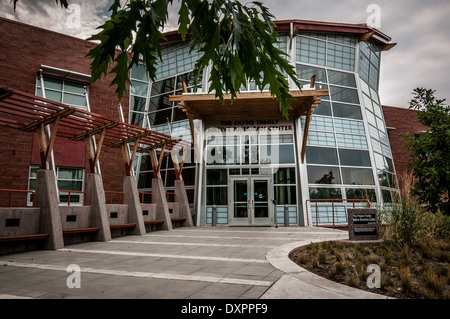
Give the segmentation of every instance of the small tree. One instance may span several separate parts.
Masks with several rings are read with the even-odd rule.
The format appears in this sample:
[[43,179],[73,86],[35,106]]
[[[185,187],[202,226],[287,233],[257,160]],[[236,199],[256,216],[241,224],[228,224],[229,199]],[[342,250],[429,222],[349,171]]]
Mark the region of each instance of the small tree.
[[441,210],[445,215],[450,215],[449,189],[450,183],[450,110],[449,106],[444,104],[445,99],[436,99],[434,90],[421,88],[416,88],[413,93],[414,97],[410,103],[410,108],[418,110],[417,115],[418,122],[430,129],[425,132],[411,136],[404,134],[405,142],[405,148],[409,150],[411,154],[408,165],[408,169],[412,170],[412,174],[416,178],[416,182],[411,190],[412,194],[417,196],[420,202],[426,204],[429,209],[434,212]]

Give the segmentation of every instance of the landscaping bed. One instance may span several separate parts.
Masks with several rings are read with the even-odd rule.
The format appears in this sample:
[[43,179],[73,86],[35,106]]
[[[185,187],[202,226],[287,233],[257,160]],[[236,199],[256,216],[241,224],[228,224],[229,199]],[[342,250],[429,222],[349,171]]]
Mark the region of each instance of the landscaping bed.
[[[300,247],[289,254],[290,259],[302,267],[315,274],[345,285],[395,298],[406,299],[450,299],[450,243],[446,240],[436,240],[413,245],[401,245],[392,241],[384,241],[378,244],[358,243],[351,243],[347,241],[339,241],[316,243]],[[372,264],[378,265],[381,271],[380,288],[368,288],[367,279],[372,274],[367,271],[367,267]]]

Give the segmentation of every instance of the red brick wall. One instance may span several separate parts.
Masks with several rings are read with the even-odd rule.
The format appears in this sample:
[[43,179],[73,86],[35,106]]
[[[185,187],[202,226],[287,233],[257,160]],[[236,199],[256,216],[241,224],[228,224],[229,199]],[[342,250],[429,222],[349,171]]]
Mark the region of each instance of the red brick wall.
[[[5,19],[0,17],[0,88],[4,86],[34,94],[36,86],[36,77],[40,64],[86,74],[90,74],[90,59],[84,57],[95,44],[76,38]],[[0,188],[28,189],[28,171],[32,158],[32,134],[20,132],[16,130],[0,127]],[[91,111],[119,120],[118,101],[114,87],[108,87],[112,78],[108,76],[89,86]],[[121,190],[124,172],[121,150],[103,147],[100,160],[105,190]],[[128,119],[128,96],[121,100],[126,120]],[[86,162],[86,172],[90,172]]]
[[[402,175],[408,173],[407,165],[410,156],[410,152],[404,148],[404,140],[401,136],[406,133],[412,135],[417,132],[428,130],[418,122],[416,115],[417,111],[405,108],[386,106],[382,106],[388,132],[389,139],[393,156],[396,171],[399,182],[401,184]],[[388,129],[393,128],[395,129]]]

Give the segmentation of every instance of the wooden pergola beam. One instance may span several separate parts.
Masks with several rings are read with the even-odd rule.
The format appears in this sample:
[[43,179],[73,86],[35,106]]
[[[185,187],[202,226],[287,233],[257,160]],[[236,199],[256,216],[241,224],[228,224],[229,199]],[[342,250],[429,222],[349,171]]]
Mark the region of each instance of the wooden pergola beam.
[[133,150],[131,156],[132,157],[129,157],[127,148],[126,147],[126,143],[122,143],[121,146],[125,170],[127,176],[131,176],[131,170],[133,166],[135,158],[139,143],[139,138],[138,138],[134,141]]
[[60,116],[56,116],[56,117],[53,121],[53,126],[47,141],[44,122],[40,123],[35,129],[37,133],[39,150],[41,162],[41,168],[46,169],[50,168],[49,161],[50,163],[50,156],[53,149],[59,123],[61,118]]
[[85,138],[86,147],[86,151],[88,158],[89,165],[91,173],[98,173],[97,170],[97,164],[99,160],[101,149],[103,145],[106,132],[107,128],[103,128],[100,134],[99,142],[95,148],[91,135],[86,135]]
[[65,108],[67,109],[62,109],[56,112],[42,118],[22,127],[20,130],[23,131],[28,132],[32,132],[36,130],[41,124],[46,125],[48,125],[56,121],[57,118],[61,119],[62,117],[66,117],[74,113],[76,109],[70,108]]
[[75,141],[79,141],[85,139],[85,137],[94,135],[104,131],[104,130],[109,129],[115,127],[120,123],[117,122],[110,122],[100,126],[99,126],[79,134],[71,138],[71,139]]
[[307,111],[303,137],[301,154],[301,158],[302,164],[304,163],[305,153],[306,152],[307,138],[309,130],[310,121],[313,107],[310,107]]

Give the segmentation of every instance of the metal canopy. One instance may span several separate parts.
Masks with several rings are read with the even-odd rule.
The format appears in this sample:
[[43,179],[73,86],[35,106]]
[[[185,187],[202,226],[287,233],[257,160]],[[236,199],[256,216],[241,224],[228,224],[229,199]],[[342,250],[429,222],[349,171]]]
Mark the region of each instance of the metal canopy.
[[[91,172],[96,172],[95,166],[98,160],[102,144],[113,148],[122,147],[127,176],[129,175],[136,152],[148,152],[159,151],[161,156],[165,156],[183,149],[191,148],[192,143],[178,138],[174,138],[168,135],[136,126],[120,121],[60,103],[23,92],[6,88],[0,88],[0,125],[28,132],[37,132],[41,159],[42,168],[48,168],[49,156],[52,149],[56,136],[78,141],[85,139]],[[126,143],[134,143],[133,152],[130,159],[125,150]],[[93,145],[90,137],[96,134],[100,135],[97,147]],[[47,124],[52,126],[51,135],[46,138],[44,128]]]

